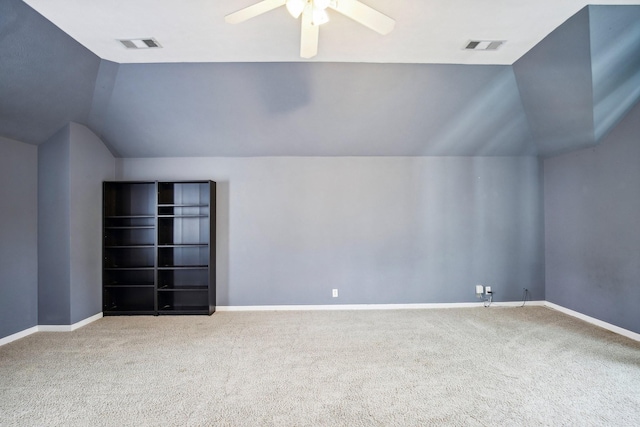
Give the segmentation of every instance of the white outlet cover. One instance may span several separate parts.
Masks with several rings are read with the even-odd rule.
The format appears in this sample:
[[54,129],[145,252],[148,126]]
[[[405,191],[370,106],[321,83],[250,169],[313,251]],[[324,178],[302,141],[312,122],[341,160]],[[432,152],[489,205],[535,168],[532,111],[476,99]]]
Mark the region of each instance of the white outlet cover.
[[476,294],[483,294],[484,292],[484,287],[481,285],[476,285]]

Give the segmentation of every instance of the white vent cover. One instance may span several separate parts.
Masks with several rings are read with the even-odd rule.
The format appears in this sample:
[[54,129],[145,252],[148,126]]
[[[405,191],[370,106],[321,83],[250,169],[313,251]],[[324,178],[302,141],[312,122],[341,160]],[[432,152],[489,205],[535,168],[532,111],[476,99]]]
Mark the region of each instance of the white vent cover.
[[464,50],[475,50],[482,51],[480,50],[489,51],[496,50],[506,42],[504,41],[484,41],[470,40],[465,46]]
[[125,39],[117,40],[121,43],[128,49],[141,49],[158,48],[162,47],[155,38],[144,38],[142,39]]

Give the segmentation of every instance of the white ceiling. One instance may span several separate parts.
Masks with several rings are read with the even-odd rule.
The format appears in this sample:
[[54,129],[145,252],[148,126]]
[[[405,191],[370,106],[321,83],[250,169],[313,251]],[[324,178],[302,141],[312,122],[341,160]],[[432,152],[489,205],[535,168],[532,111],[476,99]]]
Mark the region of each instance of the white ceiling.
[[[363,62],[388,63],[512,64],[567,19],[589,3],[583,0],[395,0],[361,0],[366,4],[395,19],[395,29],[388,35],[382,36],[330,10],[331,21],[320,28],[319,53],[314,59],[306,60],[299,57],[300,22],[293,19],[284,6],[240,24],[226,24],[223,16],[259,1],[250,0],[23,0],[68,34],[101,58],[119,63],[222,62]],[[127,50],[119,43],[118,39],[156,37],[163,49]],[[469,40],[506,40],[505,44],[497,51],[478,52],[462,50]],[[640,4],[640,0],[599,0],[597,4]]]

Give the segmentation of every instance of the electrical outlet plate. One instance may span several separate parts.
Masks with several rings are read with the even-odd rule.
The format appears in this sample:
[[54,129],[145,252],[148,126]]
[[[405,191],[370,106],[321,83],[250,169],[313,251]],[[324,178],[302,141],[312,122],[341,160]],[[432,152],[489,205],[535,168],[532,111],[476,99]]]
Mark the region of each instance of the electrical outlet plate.
[[486,286],[485,289],[486,294],[490,294],[492,293],[492,289],[491,286]]
[[483,285],[476,285],[476,294],[480,295],[484,293],[484,289]]
[[338,289],[333,289],[332,292],[332,296],[333,298],[337,298],[338,296]]

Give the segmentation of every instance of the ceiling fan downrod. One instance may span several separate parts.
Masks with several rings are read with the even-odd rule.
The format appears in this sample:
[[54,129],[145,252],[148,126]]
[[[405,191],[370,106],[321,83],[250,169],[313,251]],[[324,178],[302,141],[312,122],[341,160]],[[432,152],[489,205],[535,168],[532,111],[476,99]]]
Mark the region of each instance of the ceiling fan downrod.
[[297,19],[306,10],[312,15],[312,25],[321,25],[329,21],[329,18],[326,10],[331,4],[334,8],[336,5],[336,0],[286,0],[286,7],[291,16]]
[[388,34],[394,28],[395,20],[370,7],[358,0],[261,0],[259,2],[225,16],[225,21],[231,24],[236,24],[270,11],[281,6],[285,6],[291,15],[296,19],[301,17],[301,45],[300,56],[307,59],[316,56],[318,51],[318,42],[319,26],[327,22],[329,18],[326,10],[331,9],[349,18],[382,35]]

